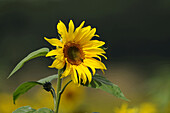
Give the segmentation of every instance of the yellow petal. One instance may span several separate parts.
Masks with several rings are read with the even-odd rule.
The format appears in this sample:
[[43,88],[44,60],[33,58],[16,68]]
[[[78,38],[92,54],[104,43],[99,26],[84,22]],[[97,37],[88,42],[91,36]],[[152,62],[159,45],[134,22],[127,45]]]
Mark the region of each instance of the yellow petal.
[[98,58],[101,62],[101,57],[100,56],[104,57],[107,61],[107,57],[105,55],[101,54],[88,54],[84,56],[87,58],[91,58],[89,57]]
[[70,74],[71,68],[71,67],[70,63],[67,63],[66,68],[61,77],[61,78],[66,77]]
[[96,30],[96,28],[92,28],[94,29],[90,30],[90,32],[89,32],[85,35],[83,36],[80,43],[81,43],[81,45],[85,44],[86,43],[90,40],[91,40],[92,37],[94,37]]
[[57,28],[58,32],[61,36],[64,43],[66,41],[67,35],[68,34],[67,29],[64,23],[60,20],[58,24],[57,23]]
[[98,56],[98,54],[91,54],[89,55],[85,55],[86,58],[91,58],[89,57],[98,58],[101,62],[101,58],[102,57]]
[[97,37],[101,37],[99,35],[96,34],[93,36]]
[[86,66],[82,66],[83,70],[87,77],[89,82],[90,83],[92,79],[92,75],[88,68]]
[[82,78],[84,85],[86,83],[87,79],[87,78],[82,68],[83,65],[81,64],[77,66],[76,69],[78,73],[79,79],[79,84],[81,81]]
[[[57,56],[59,57],[55,59],[52,64],[53,65],[49,66],[49,68],[53,68],[62,69],[64,67],[65,63],[64,59],[62,57],[64,56]],[[60,57],[60,60],[59,58]]]
[[80,25],[80,26],[76,28],[75,32],[75,36],[77,36],[80,32],[79,33],[80,29],[84,26],[85,21],[83,21]]
[[93,76],[96,72],[95,67],[94,67],[90,65],[88,65],[89,69],[90,67],[93,73]]
[[87,35],[90,31],[91,30],[91,26],[85,26],[87,27],[83,27],[81,30],[82,33],[86,32]]
[[102,56],[107,60],[107,57],[105,55],[101,54],[98,54]]
[[104,57],[107,61],[107,57],[104,55],[100,53],[97,54],[86,54],[85,57],[88,58],[92,57],[97,58],[101,61],[101,57],[100,56]]
[[74,31],[74,24],[72,20],[70,20],[69,24],[69,28],[68,32],[71,33],[75,32]]
[[91,38],[95,35],[96,31],[96,28],[93,28],[89,33],[87,36],[86,40],[91,40]]
[[86,26],[88,27],[85,27],[81,29],[80,28],[79,34],[76,35],[75,40],[75,41],[79,43],[82,42],[83,37],[84,37],[90,32],[91,28],[91,26]]
[[88,66],[89,67],[93,67],[97,69],[103,69],[107,70],[107,69],[104,64],[100,61],[97,60],[93,58],[86,58],[82,61],[84,61],[84,65]]
[[72,41],[73,41],[74,37],[75,37],[74,34],[74,24],[72,20],[71,19],[69,23],[68,36],[66,40],[66,43]]
[[81,66],[77,66],[76,68],[79,80],[79,86],[81,82],[81,78],[82,72],[79,68]]
[[59,47],[58,49],[52,50],[46,54],[46,57],[57,55],[60,55],[64,53],[62,53],[63,49],[62,48],[60,49]]
[[72,70],[71,77],[74,83],[78,84],[78,80],[76,70],[74,65],[72,68]]
[[101,53],[105,54],[106,53],[103,49],[99,48],[83,48],[83,52],[87,55],[96,54],[101,54]]
[[62,47],[63,45],[61,41],[55,38],[49,39],[45,37],[43,38],[50,43],[50,44],[54,46],[58,46]]
[[81,76],[82,79],[84,84],[86,84],[87,80],[87,77],[84,72],[83,72]]
[[95,48],[103,46],[105,43],[106,42],[95,40],[90,40],[89,42],[84,44],[83,46],[82,44],[82,47],[87,48]]

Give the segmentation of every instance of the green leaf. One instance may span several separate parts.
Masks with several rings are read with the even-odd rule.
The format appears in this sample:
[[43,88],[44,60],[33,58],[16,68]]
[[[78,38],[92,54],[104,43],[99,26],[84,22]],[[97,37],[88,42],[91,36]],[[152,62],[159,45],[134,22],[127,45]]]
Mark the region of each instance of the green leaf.
[[29,106],[25,106],[21,107],[15,110],[13,113],[35,113],[33,112],[37,110],[33,109]]
[[36,85],[43,85],[41,83],[33,81],[29,82],[26,82],[22,84],[18,87],[17,88],[13,94],[13,101],[15,105],[15,101],[20,95],[25,93],[29,90]]
[[45,78],[41,79],[36,82],[37,81],[31,81],[22,83],[20,86],[19,85],[15,91],[14,91],[13,95],[13,99],[14,105],[16,100],[20,95],[21,95],[25,93],[35,86],[38,85],[42,85],[46,82],[50,82],[55,79],[58,78],[58,74],[54,74],[56,75],[52,75]]
[[85,86],[93,88],[97,88],[107,92],[115,96],[124,100],[129,101],[124,95],[121,91],[119,87],[108,80],[103,76],[97,74],[95,75],[94,75],[91,83],[86,85]]
[[50,109],[46,108],[41,108],[39,109],[32,113],[52,113],[54,112]]
[[15,110],[13,113],[52,113],[54,112],[50,109],[46,108],[41,108],[37,110],[34,109],[29,106],[25,106],[21,107]]
[[49,76],[45,78],[38,80],[37,82],[43,83],[47,82],[51,82],[53,80],[58,78],[58,74],[54,74],[54,75]]
[[8,77],[9,78],[10,77],[24,65],[24,63],[30,60],[41,56],[45,56],[49,51],[49,49],[47,48],[42,48],[40,49],[39,49],[31,53],[18,63],[17,65],[12,71]]

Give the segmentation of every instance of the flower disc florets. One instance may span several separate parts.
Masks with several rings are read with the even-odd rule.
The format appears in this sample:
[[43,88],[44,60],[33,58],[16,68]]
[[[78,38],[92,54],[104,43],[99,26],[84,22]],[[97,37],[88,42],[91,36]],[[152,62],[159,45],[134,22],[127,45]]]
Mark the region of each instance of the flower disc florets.
[[84,54],[82,50],[82,49],[79,44],[71,43],[67,43],[69,44],[64,45],[64,51],[63,49],[64,55],[64,57],[67,58],[68,62],[73,65],[78,65],[82,63],[84,59]]

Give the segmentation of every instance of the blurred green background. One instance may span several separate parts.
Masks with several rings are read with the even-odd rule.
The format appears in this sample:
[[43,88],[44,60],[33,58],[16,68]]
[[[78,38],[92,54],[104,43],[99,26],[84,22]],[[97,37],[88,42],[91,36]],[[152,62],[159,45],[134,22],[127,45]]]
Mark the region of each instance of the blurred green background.
[[[131,106],[138,105],[143,102],[151,102],[155,104],[160,113],[169,112],[168,106],[170,106],[170,93],[169,89],[170,85],[170,51],[169,53],[170,45],[170,1],[168,0],[92,0],[27,0],[0,0],[0,53],[0,93],[7,93],[11,95],[17,86],[23,82],[36,80],[58,72],[54,69],[49,69],[47,66],[51,64],[53,60],[46,58],[37,58],[25,64],[24,67],[9,79],[7,77],[17,63],[29,53],[40,48],[45,47],[53,48],[43,39],[44,36],[51,37],[58,37],[56,25],[60,19],[67,25],[70,19],[72,19],[77,27],[84,19],[86,21],[85,26],[90,25],[97,28],[97,32],[100,36],[99,40],[102,40],[106,42],[108,60],[104,61],[108,69],[105,75],[108,79],[119,86],[126,96],[132,101],[128,103]],[[73,113],[82,113],[95,111],[103,113],[113,113],[114,108],[120,106],[125,102],[111,95],[99,90],[85,88],[86,92],[86,95],[83,102],[76,109]],[[27,97],[31,97],[32,93],[37,90],[34,89],[28,93]],[[2,101],[3,96],[0,96],[0,107],[3,103]],[[12,104],[12,97],[10,101]]]

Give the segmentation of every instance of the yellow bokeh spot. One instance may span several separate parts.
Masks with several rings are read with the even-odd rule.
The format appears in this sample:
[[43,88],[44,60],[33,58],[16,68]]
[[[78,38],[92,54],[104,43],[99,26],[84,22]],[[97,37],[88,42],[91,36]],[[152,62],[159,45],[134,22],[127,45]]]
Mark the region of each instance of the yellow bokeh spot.
[[114,110],[114,113],[157,113],[157,110],[155,105],[151,103],[143,103],[138,107],[134,106],[136,107],[129,108],[127,103],[126,103],[122,104],[123,105],[119,108],[115,108]]

